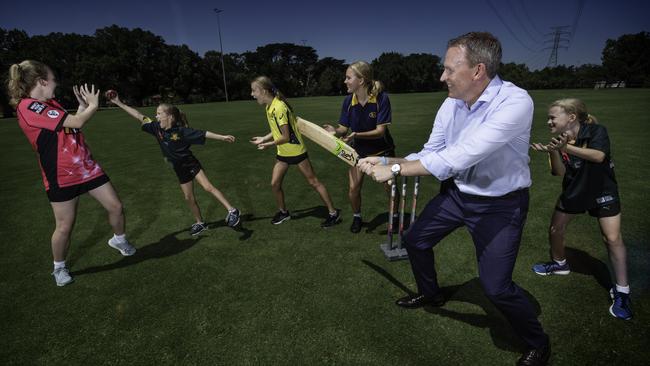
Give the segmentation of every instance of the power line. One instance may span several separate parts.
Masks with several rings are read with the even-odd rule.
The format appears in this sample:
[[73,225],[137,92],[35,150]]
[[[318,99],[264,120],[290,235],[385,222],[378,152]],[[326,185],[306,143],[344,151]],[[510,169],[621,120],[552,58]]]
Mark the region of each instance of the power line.
[[585,0],[578,0],[578,8],[577,13],[574,19],[571,30],[571,34],[569,42],[571,42],[576,34],[577,28],[578,23],[581,16],[582,10],[584,6]]
[[511,1],[512,0],[507,0],[508,4],[508,6],[511,10],[514,16],[513,17],[528,36],[531,39],[536,43],[538,44],[542,44],[542,42],[535,38],[528,30],[524,23],[520,18],[516,10],[515,5],[514,7]]
[[487,3],[497,17],[512,36],[515,40],[525,48],[532,52],[537,52],[537,51],[531,48],[522,42],[504,20],[498,12],[490,0],[486,0]]
[[525,4],[526,4],[526,0],[520,0],[522,1],[517,1],[521,6],[526,17],[529,23],[538,35],[543,36],[545,35],[536,27],[536,26],[534,22],[530,16]]

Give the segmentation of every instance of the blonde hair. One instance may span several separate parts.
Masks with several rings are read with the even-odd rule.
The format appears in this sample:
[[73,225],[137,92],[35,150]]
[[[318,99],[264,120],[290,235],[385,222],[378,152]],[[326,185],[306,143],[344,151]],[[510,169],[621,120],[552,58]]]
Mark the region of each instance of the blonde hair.
[[30,93],[37,84],[38,80],[42,79],[46,81],[50,68],[42,62],[31,60],[25,60],[18,64],[14,64],[10,66],[8,79],[7,80],[7,89],[10,100],[10,104],[15,108],[21,99],[28,97]]
[[366,89],[368,94],[373,96],[377,96],[384,89],[383,84],[379,81],[373,79],[373,72],[370,65],[366,62],[362,61],[357,61],[353,63],[347,68],[353,71],[357,78],[363,78],[365,82]]
[[549,108],[556,107],[562,108],[566,114],[575,114],[579,122],[583,122],[589,124],[597,124],[598,122],[595,116],[588,113],[585,103],[579,99],[575,98],[565,98],[554,101]]
[[292,111],[292,107],[291,107],[283,93],[278,89],[275,86],[269,77],[261,75],[255,78],[251,83],[257,84],[261,89],[265,90],[269,93],[276,97],[286,104],[290,111]]
[[171,104],[166,103],[162,103],[158,106],[166,113],[173,117],[173,121],[172,125],[177,126],[186,127],[190,127],[186,115],[180,109],[175,106]]

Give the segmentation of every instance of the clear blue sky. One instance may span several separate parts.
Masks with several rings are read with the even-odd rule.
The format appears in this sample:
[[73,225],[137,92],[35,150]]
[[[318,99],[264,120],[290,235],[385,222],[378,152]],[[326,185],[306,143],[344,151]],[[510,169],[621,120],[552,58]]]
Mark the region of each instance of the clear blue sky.
[[551,50],[544,50],[552,27],[566,25],[575,30],[568,50],[558,50],[558,64],[577,65],[588,63],[601,64],[601,53],[607,39],[650,30],[650,0],[466,0],[445,1],[379,0],[364,2],[330,0],[248,1],[162,0],[157,2],[116,0],[99,2],[35,0],[25,3],[3,1],[0,17],[0,27],[7,29],[22,29],[30,35],[46,34],[52,32],[93,34],[96,29],[115,24],[129,28],[139,27],[163,37],[168,44],[185,44],[202,56],[207,50],[219,50],[217,15],[211,10],[216,7],[225,10],[220,16],[224,52],[245,52],[269,43],[286,42],[308,45],[315,48],[320,58],[333,57],[348,61],[363,60],[371,61],[383,52],[392,51],[403,53],[432,53],[443,57],[447,40],[472,30],[492,31],[501,41],[504,49],[504,62],[526,63],[532,69],[545,67]]

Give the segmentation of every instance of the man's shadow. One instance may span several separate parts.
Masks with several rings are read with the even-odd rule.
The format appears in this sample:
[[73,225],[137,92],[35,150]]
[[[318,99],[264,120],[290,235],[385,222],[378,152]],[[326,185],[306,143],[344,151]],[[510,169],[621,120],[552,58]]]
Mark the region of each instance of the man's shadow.
[[[462,313],[446,309],[444,305],[442,307],[426,306],[422,309],[430,313],[460,321],[475,327],[489,329],[493,343],[500,349],[512,352],[519,352],[527,346],[517,337],[509,323],[501,313],[484,294],[478,278],[474,278],[462,284],[442,287],[441,289],[446,301],[456,301],[469,303],[479,306],[485,314]],[[408,295],[414,295],[415,293],[380,266],[363,259],[362,262]],[[537,315],[541,314],[541,306],[529,292],[523,291],[531,303]]]
[[204,238],[203,236],[189,237],[180,239],[175,236],[181,233],[187,233],[187,230],[183,229],[166,235],[157,242],[146,245],[138,248],[134,255],[122,258],[116,262],[104,265],[90,267],[72,272],[71,275],[81,275],[95,273],[117,269],[137,264],[144,261],[157,258],[163,258],[175,255],[185,251],[191,248]]
[[586,275],[590,275],[594,277],[600,286],[609,291],[614,285],[612,281],[608,266],[600,260],[581,250],[569,247],[565,247],[565,251],[566,259],[569,264],[571,271],[574,272]]

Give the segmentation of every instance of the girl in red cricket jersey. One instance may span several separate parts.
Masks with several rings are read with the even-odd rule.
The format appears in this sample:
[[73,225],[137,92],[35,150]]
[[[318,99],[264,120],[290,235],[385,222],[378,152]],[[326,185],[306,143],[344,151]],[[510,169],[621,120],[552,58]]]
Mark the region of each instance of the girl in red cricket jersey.
[[57,82],[51,69],[40,61],[26,60],[18,64],[13,64],[9,69],[8,90],[12,104],[16,109],[19,124],[37,155],[46,191],[55,217],[56,225],[51,241],[51,245],[54,263],[53,275],[58,286],[64,286],[74,281],[64,263],[69,248],[71,232],[75,222],[79,196],[87,192],[107,210],[109,222],[113,229],[115,235],[108,241],[108,245],[118,250],[124,256],[132,256],[136,250],[125,238],[125,222],[121,202],[108,177],[94,160],[86,144],[81,128],[85,125],[98,109],[99,90],[95,90],[94,85],[85,85],[72,88],[79,103],[77,114],[68,114],[54,98]]

